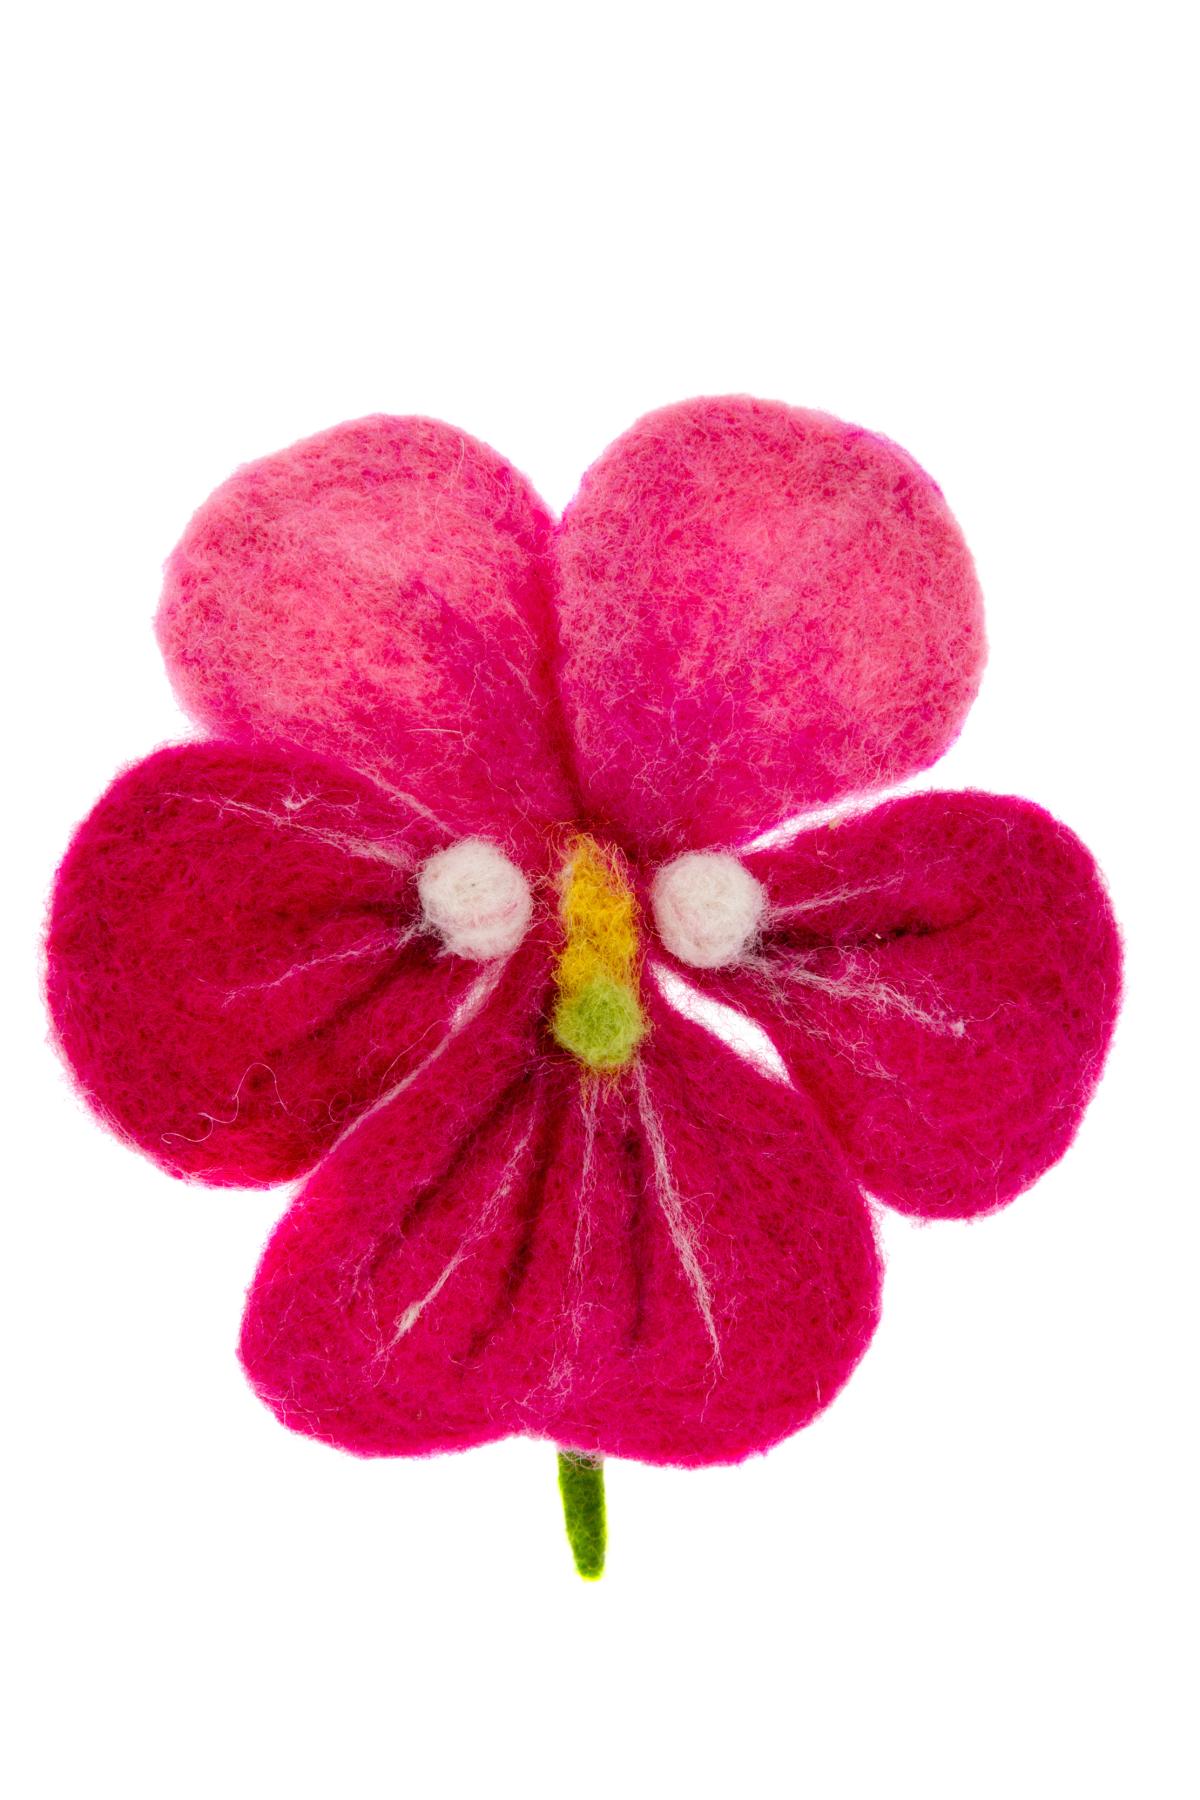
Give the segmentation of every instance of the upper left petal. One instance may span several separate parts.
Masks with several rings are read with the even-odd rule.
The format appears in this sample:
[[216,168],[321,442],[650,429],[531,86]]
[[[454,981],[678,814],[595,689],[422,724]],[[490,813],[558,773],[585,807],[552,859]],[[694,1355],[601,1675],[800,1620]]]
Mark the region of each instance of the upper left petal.
[[222,744],[193,744],[163,750],[120,776],[79,829],[56,878],[48,937],[47,991],[58,1043],[87,1097],[110,1122],[169,1170],[219,1183],[266,1183],[289,1179],[309,1167],[345,1127],[433,1051],[481,966],[438,953],[437,941],[416,934],[415,858],[392,809],[372,787],[339,765],[293,753],[289,757]]
[[558,820],[570,814],[550,668],[553,628],[543,566],[549,523],[545,508],[522,476],[490,448],[447,425],[430,419],[374,417],[338,427],[242,468],[199,509],[169,562],[157,628],[179,699],[200,722],[217,733],[297,743],[366,771],[441,839],[504,828],[510,840],[528,830],[528,821]]

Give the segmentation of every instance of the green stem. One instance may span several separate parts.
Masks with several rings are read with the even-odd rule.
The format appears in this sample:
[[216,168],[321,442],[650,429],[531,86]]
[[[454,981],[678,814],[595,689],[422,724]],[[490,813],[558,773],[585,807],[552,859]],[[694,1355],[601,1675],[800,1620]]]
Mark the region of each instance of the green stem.
[[577,1571],[585,1580],[599,1579],[604,1569],[606,1541],[606,1515],[603,1467],[601,1459],[566,1451],[558,1451],[558,1478],[568,1539],[571,1546]]

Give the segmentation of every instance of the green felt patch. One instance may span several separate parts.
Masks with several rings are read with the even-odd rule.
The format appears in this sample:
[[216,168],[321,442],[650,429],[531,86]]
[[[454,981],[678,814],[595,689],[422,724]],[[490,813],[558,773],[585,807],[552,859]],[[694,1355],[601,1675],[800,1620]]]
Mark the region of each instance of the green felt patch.
[[556,1040],[590,1068],[600,1071],[614,1071],[627,1065],[645,1031],[645,1024],[636,992],[629,986],[600,974],[575,993],[561,998],[555,1010],[552,1027]]
[[561,1450],[558,1454],[558,1478],[568,1539],[571,1546],[577,1571],[585,1579],[596,1580],[604,1570],[606,1541],[606,1516],[603,1468],[601,1460]]

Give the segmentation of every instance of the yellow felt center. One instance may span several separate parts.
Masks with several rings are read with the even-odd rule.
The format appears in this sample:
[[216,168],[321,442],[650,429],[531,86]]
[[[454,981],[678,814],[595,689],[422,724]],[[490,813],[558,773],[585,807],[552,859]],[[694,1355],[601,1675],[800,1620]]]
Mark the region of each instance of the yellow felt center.
[[554,1039],[589,1068],[609,1073],[630,1063],[647,1027],[639,999],[640,947],[637,904],[615,852],[604,850],[589,837],[580,837],[572,846],[563,871],[561,913],[566,936],[555,967],[557,994],[551,1026]]

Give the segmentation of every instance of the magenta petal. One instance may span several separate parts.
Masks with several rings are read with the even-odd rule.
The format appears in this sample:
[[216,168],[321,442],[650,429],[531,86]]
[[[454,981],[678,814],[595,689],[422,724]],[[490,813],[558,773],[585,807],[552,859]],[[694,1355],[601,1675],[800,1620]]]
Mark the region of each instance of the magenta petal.
[[270,1183],[300,1174],[362,1112],[429,1054],[480,967],[444,956],[429,938],[415,937],[415,855],[406,838],[406,822],[378,792],[344,767],[295,753],[286,757],[219,744],[190,744],[161,751],[122,775],[79,828],[56,878],[47,945],[47,995],[60,1047],[86,1096],[109,1122],[172,1172],[220,1183]]
[[969,551],[938,487],[898,446],[828,416],[743,397],[691,400],[642,418],[589,469],[555,536],[564,703],[575,738],[585,801],[626,842],[648,855],[741,840],[817,803],[886,785],[932,762],[956,735],[976,690],[985,654],[981,602]]
[[268,1245],[246,1309],[241,1356],[255,1388],[288,1426],[362,1454],[412,1454],[472,1445],[509,1433],[532,1433],[580,1449],[681,1464],[735,1460],[798,1429],[833,1398],[863,1351],[878,1317],[879,1266],[868,1210],[818,1121],[789,1088],[764,1083],[707,1035],[662,1008],[640,1073],[587,1082],[571,1060],[536,1050],[526,1027],[505,1021],[499,994],[485,1021],[463,1031],[436,1068],[349,1134],[312,1178]]
[[530,958],[521,954],[484,1013],[464,1027],[435,1065],[347,1135],[311,1178],[269,1242],[248,1299],[241,1339],[242,1362],[257,1392],[287,1426],[361,1455],[416,1454],[470,1446],[513,1431],[538,1428],[537,1395],[545,1388],[551,1366],[558,1272],[539,1247],[544,1174],[561,1110],[554,1097],[556,1066],[536,1053],[528,1001],[537,984]]
[[640,1066],[575,1108],[552,1179],[578,1194],[578,1233],[558,1341],[557,1372],[562,1399],[547,1421],[558,1441],[575,1448],[650,1461],[694,1465],[735,1460],[768,1447],[806,1424],[835,1397],[867,1346],[878,1318],[880,1267],[868,1208],[826,1132],[803,1096],[748,1069],[721,1043],[659,1002]]
[[757,969],[739,970],[709,985],[766,1022],[798,1084],[811,1092],[867,1190],[901,1209],[930,1216],[961,1216],[996,1208],[1024,1189],[1066,1151],[1099,1078],[1120,1001],[1120,943],[1108,898],[1091,855],[1072,833],[1031,802],[982,794],[933,792],[894,800],[868,813],[806,832],[791,845],[746,859],[767,888],[772,913]]
[[486,445],[435,419],[374,417],[348,423],[241,469],[199,509],[170,560],[158,622],[159,639],[181,701],[202,724],[219,734],[297,743],[369,773],[434,841],[481,832],[524,844],[533,825],[570,814],[550,665],[554,628],[543,566],[550,520],[525,478]]

